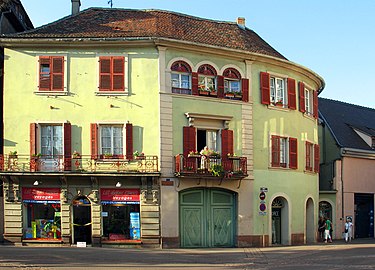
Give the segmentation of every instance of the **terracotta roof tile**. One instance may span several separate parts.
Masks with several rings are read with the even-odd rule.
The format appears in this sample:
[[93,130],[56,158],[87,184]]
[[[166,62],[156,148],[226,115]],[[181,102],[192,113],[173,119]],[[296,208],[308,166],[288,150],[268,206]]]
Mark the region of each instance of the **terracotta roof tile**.
[[240,50],[286,59],[286,58],[274,49],[253,31],[247,28],[243,29],[235,23],[210,20],[167,11],[153,10],[140,10],[118,9],[96,8],[89,8],[75,15],[66,17],[54,22],[30,31],[6,37],[25,38],[165,38],[203,44]]

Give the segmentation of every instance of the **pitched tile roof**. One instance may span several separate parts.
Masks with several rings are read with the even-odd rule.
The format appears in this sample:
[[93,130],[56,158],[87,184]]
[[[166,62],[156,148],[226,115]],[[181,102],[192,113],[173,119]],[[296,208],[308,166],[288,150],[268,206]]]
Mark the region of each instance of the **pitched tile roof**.
[[337,140],[337,143],[342,147],[366,150],[374,150],[353,130],[355,129],[359,130],[363,133],[367,134],[371,136],[375,135],[375,109],[360,106],[338,101],[323,98],[319,98],[319,111],[321,115],[334,134]]
[[141,10],[119,9],[97,8],[89,8],[75,15],[66,17],[41,27],[20,34],[7,36],[5,37],[24,38],[122,38],[128,39],[151,38],[164,38],[174,40],[178,40],[195,43],[245,51],[280,58],[286,60],[286,58],[274,49],[258,35],[253,31],[247,28],[242,28],[233,22],[222,22],[195,17],[173,12],[157,10]]

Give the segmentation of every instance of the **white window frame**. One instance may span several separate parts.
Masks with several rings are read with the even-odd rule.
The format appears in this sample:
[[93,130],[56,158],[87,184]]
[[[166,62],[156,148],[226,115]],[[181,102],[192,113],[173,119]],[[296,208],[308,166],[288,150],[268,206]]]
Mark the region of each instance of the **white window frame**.
[[[98,124],[98,138],[99,142],[98,149],[98,154],[101,155],[107,154],[116,155],[120,155],[125,156],[126,154],[126,125],[122,123],[102,123]],[[111,152],[109,153],[104,153],[103,150],[103,143],[102,128],[104,127],[112,127],[110,128],[117,127],[122,127],[122,152],[123,153],[119,154],[114,153],[114,144],[113,131],[111,131]]]
[[[172,88],[182,89],[186,90],[190,90],[191,92],[192,86],[191,88],[192,82],[191,77],[191,73],[182,72],[172,71],[171,72],[171,82]],[[183,82],[185,82],[182,77],[184,76],[187,76],[188,78],[188,88],[184,87],[183,86]],[[178,79],[177,80],[174,80],[173,75],[177,75],[178,77]],[[174,86],[174,81],[176,81],[178,84],[178,86]]]
[[[209,91],[209,92],[213,91],[217,91],[217,85],[216,78],[215,76],[211,76],[199,74],[198,77],[198,90],[202,91]],[[200,85],[203,85],[204,87],[204,89],[201,88]],[[212,87],[213,89],[209,88]]]
[[[236,79],[228,78],[224,77],[224,91],[225,93],[229,92],[238,93],[242,93],[242,88],[241,81],[240,79]],[[237,82],[238,84],[238,89],[233,89],[232,84],[233,82]]]
[[[287,95],[288,97],[287,88],[287,79],[284,77],[276,76],[272,74],[270,74],[270,104],[273,105],[281,105],[284,107],[288,105],[288,104]],[[279,88],[280,83],[282,83],[282,84]],[[281,103],[281,104],[278,103],[282,102]]]
[[[306,141],[305,144],[305,170],[309,172],[314,172],[315,161],[314,150],[314,143],[310,142],[311,141]],[[310,163],[310,168],[312,169],[307,169],[307,153],[306,149],[308,144],[310,149],[309,157]]]
[[[39,140],[40,144],[40,152],[44,158],[49,159],[57,157],[60,157],[64,155],[64,129],[62,124],[40,124]],[[60,153],[54,153],[53,151],[55,144],[56,141],[54,140],[55,138],[53,135],[53,131],[54,127],[60,127],[61,129],[58,139],[59,138],[62,144],[57,147],[60,148]],[[43,144],[43,129],[50,127],[51,127],[50,133],[47,137],[48,139],[51,143],[49,147],[44,147]],[[43,153],[43,148],[51,148],[49,149],[51,153]]]
[[313,90],[311,90],[308,86],[307,88],[305,84],[305,90],[304,96],[305,94],[305,114],[310,115],[308,116],[313,116],[314,112],[313,103]]

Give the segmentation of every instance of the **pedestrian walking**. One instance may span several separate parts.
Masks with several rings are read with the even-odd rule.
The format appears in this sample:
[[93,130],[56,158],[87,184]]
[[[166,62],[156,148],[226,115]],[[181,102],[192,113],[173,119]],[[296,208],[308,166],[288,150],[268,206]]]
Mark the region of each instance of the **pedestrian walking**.
[[318,225],[318,229],[320,241],[323,241],[324,239],[325,223],[326,223],[324,217],[322,216],[319,217]]
[[346,243],[351,242],[353,230],[353,226],[351,218],[347,218],[346,220],[345,227],[345,241]]
[[332,225],[332,223],[328,217],[326,218],[325,227],[325,233],[324,237],[325,239],[325,243],[327,243],[327,241],[332,242],[332,238],[330,233]]

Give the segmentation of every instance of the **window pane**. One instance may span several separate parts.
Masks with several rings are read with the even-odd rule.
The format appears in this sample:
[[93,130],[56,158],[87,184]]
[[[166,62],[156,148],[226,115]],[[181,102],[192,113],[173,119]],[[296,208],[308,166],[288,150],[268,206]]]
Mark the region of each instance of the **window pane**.
[[230,85],[231,91],[236,92],[240,92],[240,85],[239,81],[230,81]]
[[275,82],[275,78],[271,78],[270,81],[270,95],[271,101],[272,103],[276,102],[276,95]]
[[188,75],[182,74],[181,77],[181,88],[190,89],[190,76]]
[[218,151],[217,146],[217,132],[215,131],[207,131],[207,147],[212,150],[217,151]]
[[180,86],[179,81],[179,74],[173,73],[171,74],[172,86],[172,87],[177,88],[181,87]]

